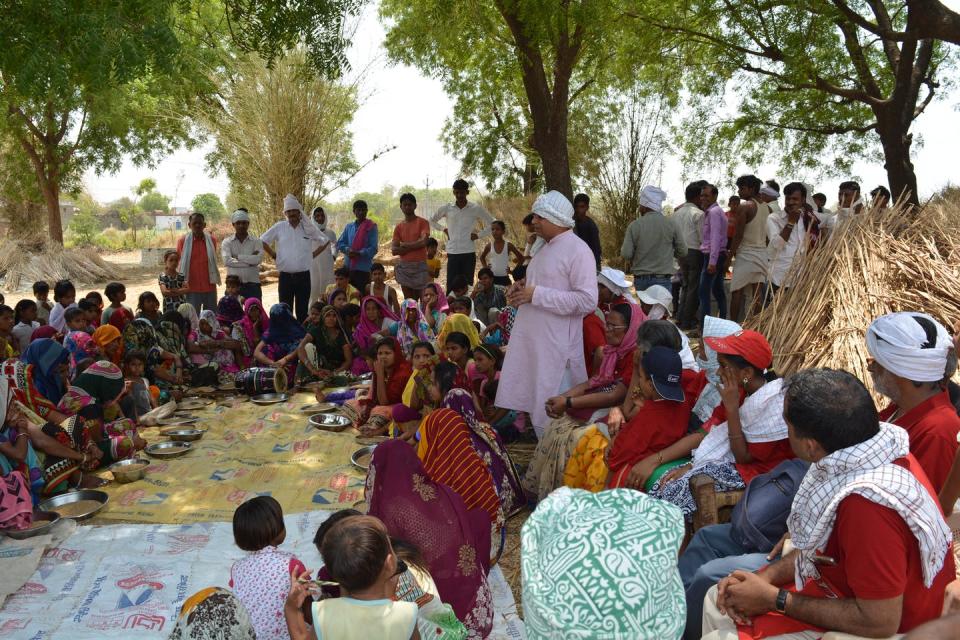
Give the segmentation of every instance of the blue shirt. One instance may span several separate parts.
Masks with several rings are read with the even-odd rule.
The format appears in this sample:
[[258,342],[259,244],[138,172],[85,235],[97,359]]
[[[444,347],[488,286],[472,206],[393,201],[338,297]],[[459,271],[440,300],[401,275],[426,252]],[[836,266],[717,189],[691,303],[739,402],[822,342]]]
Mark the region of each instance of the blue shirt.
[[364,271],[368,272],[371,270],[373,259],[377,252],[378,244],[378,228],[375,222],[372,230],[368,233],[367,238],[366,246],[359,251],[361,257],[353,260],[349,255],[354,237],[356,236],[358,224],[354,221],[346,225],[338,240],[337,246],[339,250],[344,256],[345,265],[349,270]]

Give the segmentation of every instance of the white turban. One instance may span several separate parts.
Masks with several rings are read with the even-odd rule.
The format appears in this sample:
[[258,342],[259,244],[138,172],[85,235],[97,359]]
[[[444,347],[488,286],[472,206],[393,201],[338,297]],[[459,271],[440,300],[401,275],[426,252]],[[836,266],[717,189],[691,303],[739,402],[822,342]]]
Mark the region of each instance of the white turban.
[[639,204],[648,208],[654,211],[662,211],[663,203],[666,198],[666,193],[657,186],[649,185],[642,188],[639,198]]
[[[916,382],[939,382],[944,376],[948,354],[953,345],[950,335],[942,325],[927,314],[916,312],[900,312],[885,315],[875,320],[867,330],[866,339],[868,351],[873,358],[887,370],[897,376]],[[915,318],[924,318],[934,325],[935,336],[929,337],[921,324]]]
[[283,208],[284,212],[292,210],[298,210],[303,214],[303,208],[297,198],[292,194],[287,194],[284,199]]
[[776,199],[780,197],[780,192],[765,184],[760,188],[759,193],[768,197]]
[[231,223],[235,223],[241,221],[245,221],[249,222],[250,218],[247,212],[240,209],[234,211],[231,217]]
[[546,219],[558,226],[570,228],[574,226],[574,222],[573,218],[574,210],[573,206],[567,198],[560,192],[553,190],[539,196],[534,203],[531,210],[535,214]]
[[609,267],[604,267],[598,275],[598,282],[615,294],[624,297],[632,302],[636,302],[630,291],[631,284],[627,281],[625,272]]

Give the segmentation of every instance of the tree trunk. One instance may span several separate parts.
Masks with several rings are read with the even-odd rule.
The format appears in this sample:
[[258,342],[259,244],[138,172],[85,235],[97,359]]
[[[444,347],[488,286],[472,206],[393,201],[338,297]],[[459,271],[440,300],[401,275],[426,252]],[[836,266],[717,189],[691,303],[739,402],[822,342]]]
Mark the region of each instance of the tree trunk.
[[874,108],[874,113],[877,120],[877,132],[883,149],[884,161],[891,197],[891,205],[906,193],[906,201],[912,204],[918,204],[917,176],[910,155],[912,143],[912,135],[909,130],[912,117],[904,118],[900,112],[903,109],[913,109],[913,105],[905,105],[898,109],[896,101]]
[[556,130],[554,126],[547,127],[547,132],[543,135],[538,137],[536,149],[542,161],[545,190],[556,190],[563,194],[572,201],[573,196],[567,145],[566,122],[568,113],[564,111],[563,113],[552,113],[551,118],[555,123],[558,119],[563,121],[562,132]]
[[38,178],[44,198],[47,210],[47,219],[49,236],[54,241],[63,246],[64,241],[60,209],[60,197],[58,180],[44,176],[38,171]]

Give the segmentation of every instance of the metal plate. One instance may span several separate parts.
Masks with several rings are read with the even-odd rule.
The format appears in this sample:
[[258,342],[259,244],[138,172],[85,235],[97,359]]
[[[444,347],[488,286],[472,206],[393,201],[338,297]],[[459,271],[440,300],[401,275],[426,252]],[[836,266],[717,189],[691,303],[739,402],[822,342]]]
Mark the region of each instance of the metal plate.
[[147,446],[144,451],[149,455],[153,457],[164,458],[174,458],[188,453],[192,448],[189,442],[179,442],[172,441],[166,442],[155,443]]
[[191,442],[196,441],[202,438],[205,432],[205,431],[197,429],[172,429],[159,432],[163,436],[169,437],[172,441],[181,442]]
[[369,462],[364,463],[361,459],[372,455],[376,445],[371,445],[357,450],[351,455],[351,463],[357,468],[365,472],[369,470]]
[[268,405],[281,403],[289,400],[289,395],[285,393],[271,393],[267,394],[260,394],[251,398],[252,402],[259,405]]
[[[39,505],[40,511],[55,511],[63,518],[71,518],[78,521],[87,519],[93,516],[107,504],[109,497],[105,492],[91,489],[80,490],[68,492],[42,501]],[[63,506],[73,503],[79,502],[88,500],[99,502],[100,506],[87,510],[82,513],[74,515],[66,515],[63,511]]]
[[56,512],[48,511],[33,511],[33,517],[34,521],[46,519],[47,523],[30,529],[10,529],[0,530],[0,532],[14,539],[21,540],[48,533],[56,523],[60,520],[60,516]]
[[[148,460],[141,458],[134,458],[132,459],[122,460],[111,465],[108,469],[113,475],[115,480],[119,483],[123,484],[136,481],[143,478],[147,467],[151,464]],[[144,465],[139,469],[129,469],[134,465],[140,464]]]
[[342,393],[348,392],[351,390],[350,387],[332,387],[334,388],[324,389],[324,394],[327,395]]
[[196,417],[174,417],[172,418],[168,418],[157,420],[159,426],[182,426],[194,424],[200,420]]
[[300,408],[300,412],[311,415],[319,413],[325,413],[333,411],[337,408],[333,403],[324,402],[320,403],[311,403]]
[[390,439],[390,436],[365,436],[359,435],[355,437],[355,441],[359,444],[364,445],[375,445],[386,441]]
[[346,417],[338,414],[330,413],[320,413],[309,418],[309,425],[321,431],[340,432],[347,428],[351,425],[351,421]]

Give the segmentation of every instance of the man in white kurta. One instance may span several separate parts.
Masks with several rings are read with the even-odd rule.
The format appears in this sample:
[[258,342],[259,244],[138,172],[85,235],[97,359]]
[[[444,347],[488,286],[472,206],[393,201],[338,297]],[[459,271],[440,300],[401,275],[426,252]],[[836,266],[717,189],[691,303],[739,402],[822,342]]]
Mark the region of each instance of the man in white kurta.
[[546,242],[528,266],[525,284],[515,283],[508,291],[508,302],[519,307],[502,369],[495,406],[529,413],[538,438],[549,422],[545,409],[545,401],[561,392],[587,380],[582,331],[583,317],[597,308],[598,294],[595,258],[588,245],[573,233],[573,205],[560,192],[552,191],[539,197],[533,205],[534,229]]

